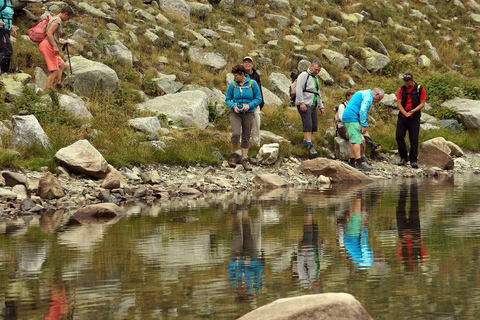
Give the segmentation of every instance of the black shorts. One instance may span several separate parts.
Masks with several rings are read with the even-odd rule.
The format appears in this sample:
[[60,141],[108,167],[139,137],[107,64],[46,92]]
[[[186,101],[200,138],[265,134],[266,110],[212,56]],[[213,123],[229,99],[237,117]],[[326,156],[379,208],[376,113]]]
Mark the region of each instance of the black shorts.
[[318,124],[317,111],[316,107],[308,105],[306,105],[307,109],[306,112],[301,111],[299,105],[297,105],[297,109],[301,117],[303,125],[303,132],[317,132],[318,128]]

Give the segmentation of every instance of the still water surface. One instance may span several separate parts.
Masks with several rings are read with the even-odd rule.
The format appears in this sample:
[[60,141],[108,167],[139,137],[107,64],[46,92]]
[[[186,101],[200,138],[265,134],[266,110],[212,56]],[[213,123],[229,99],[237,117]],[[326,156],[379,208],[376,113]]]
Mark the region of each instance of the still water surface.
[[[209,194],[198,199],[184,198],[173,201],[160,201],[152,204],[140,203],[125,205],[126,216],[112,221],[76,221],[60,211],[46,213],[40,218],[27,217],[18,221],[0,221],[0,319],[234,319],[256,308],[280,298],[316,293],[347,292],[355,296],[375,319],[480,319],[480,176],[470,175],[440,180],[405,180],[383,181],[368,185],[340,185],[311,190],[281,189],[268,192],[229,194]],[[179,216],[192,216],[200,220],[190,223],[177,223],[170,220]]]

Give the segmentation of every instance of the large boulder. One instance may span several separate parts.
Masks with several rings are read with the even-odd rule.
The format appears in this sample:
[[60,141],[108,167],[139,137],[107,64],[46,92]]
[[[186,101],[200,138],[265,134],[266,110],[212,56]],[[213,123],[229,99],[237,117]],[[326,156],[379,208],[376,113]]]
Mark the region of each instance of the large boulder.
[[453,107],[458,115],[460,116],[460,122],[468,129],[472,130],[476,130],[480,129],[480,101],[478,100],[464,99],[456,97],[456,98],[450,100],[442,103],[441,107]]
[[23,73],[16,74],[7,74],[0,78],[0,80],[3,84],[6,95],[6,101],[13,101],[19,97],[23,94],[23,89],[25,84],[29,82],[33,78],[29,74]]
[[27,187],[28,189],[28,181],[25,175],[21,173],[8,171],[3,171],[1,174],[5,181],[5,185],[11,187],[18,185],[23,185]]
[[213,10],[213,8],[211,4],[205,4],[193,2],[187,2],[190,8],[190,15],[201,19],[205,19]]
[[102,182],[101,186],[103,187],[101,188],[109,189],[122,188],[126,187],[128,183],[127,180],[123,174],[112,166],[108,164],[108,172],[105,178]]
[[367,320],[374,320],[357,299],[350,294],[344,293],[327,293],[321,294],[306,295],[297,297],[279,299],[269,304],[263,306],[239,318],[239,320],[282,320],[305,319],[314,319],[331,320],[344,319]]
[[56,153],[54,157],[60,164],[62,166],[74,173],[83,174],[95,178],[103,178],[107,174],[108,164],[101,154],[86,140],[80,140],[69,146],[62,148]]
[[115,71],[103,63],[89,60],[81,56],[74,56],[70,58],[73,74],[65,81],[68,83],[74,88],[75,92],[83,96],[89,96],[95,88],[99,88],[104,92],[109,93],[113,92],[119,85],[119,79]]
[[28,4],[33,3],[39,3],[39,4],[43,3],[43,0],[12,0],[11,2],[14,10],[18,11],[26,7]]
[[312,174],[318,176],[322,175],[330,178],[332,182],[347,182],[351,183],[366,182],[370,182],[374,180],[361,172],[346,164],[340,161],[322,158],[317,158],[315,159],[303,161],[299,168],[299,170],[306,174]]
[[290,101],[290,88],[291,80],[284,75],[284,74],[272,72],[269,76],[268,80],[272,91],[277,96],[284,101]]
[[12,148],[26,147],[33,144],[38,144],[46,149],[50,146],[50,142],[48,137],[34,115],[29,115],[21,116],[15,115],[11,117],[14,131],[11,143]]
[[76,119],[81,120],[91,120],[93,117],[87,108],[83,100],[76,95],[72,93],[67,94],[63,94],[57,93],[56,95],[58,100],[59,106]]
[[271,91],[269,89],[262,87],[262,89],[263,99],[266,106],[273,106],[277,107],[282,105],[283,103],[281,99]]
[[450,150],[447,145],[448,153],[443,150],[445,150],[442,146],[438,147],[438,140],[435,144],[431,139],[422,143],[421,149],[419,153],[418,162],[419,164],[424,165],[428,167],[437,167],[446,170],[450,170],[454,168],[454,161],[450,154]]
[[215,71],[218,71],[226,67],[227,63],[226,61],[220,54],[211,52],[204,52],[201,48],[193,47],[189,49],[188,54],[191,61],[197,63],[204,65],[210,68]]
[[49,199],[60,198],[64,196],[65,194],[61,185],[57,178],[50,172],[47,172],[40,178],[37,192],[38,196],[44,199]]
[[142,104],[138,104],[137,108],[151,111],[155,113],[159,113],[164,114],[168,117],[176,121],[182,121],[185,126],[197,126],[205,130],[209,122],[208,97],[206,93],[199,90],[195,90],[193,91],[186,91],[174,94],[169,94],[152,99]]
[[185,20],[190,20],[190,7],[186,1],[184,0],[157,0],[158,3],[161,10],[172,15],[180,17],[184,19]]

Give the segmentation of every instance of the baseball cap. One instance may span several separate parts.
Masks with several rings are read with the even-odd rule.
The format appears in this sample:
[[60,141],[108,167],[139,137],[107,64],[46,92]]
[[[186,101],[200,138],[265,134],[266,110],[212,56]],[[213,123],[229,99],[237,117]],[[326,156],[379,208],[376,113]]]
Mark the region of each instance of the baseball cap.
[[247,56],[243,58],[243,61],[248,60],[250,60],[252,63],[253,61],[252,57],[248,56]]
[[405,75],[404,73],[403,79],[404,81],[408,81],[413,79],[413,75],[410,73],[406,73]]

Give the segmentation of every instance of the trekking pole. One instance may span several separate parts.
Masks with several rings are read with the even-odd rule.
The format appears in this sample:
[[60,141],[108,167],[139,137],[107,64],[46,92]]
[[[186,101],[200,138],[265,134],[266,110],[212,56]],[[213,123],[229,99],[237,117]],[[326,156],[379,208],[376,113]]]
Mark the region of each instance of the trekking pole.
[[62,51],[65,51],[65,47],[66,48],[68,60],[71,73],[71,75],[73,75],[72,68],[70,60],[69,50],[68,47],[68,43],[65,43],[62,48]]

